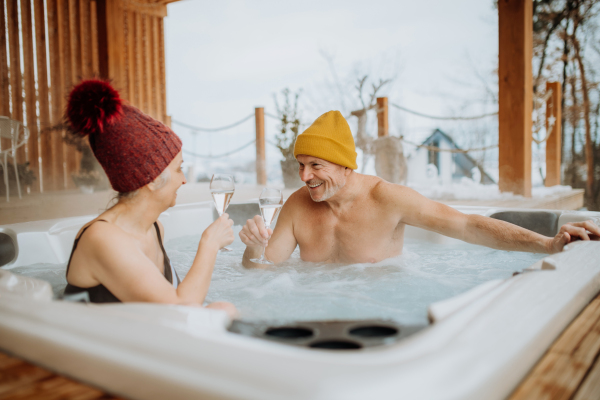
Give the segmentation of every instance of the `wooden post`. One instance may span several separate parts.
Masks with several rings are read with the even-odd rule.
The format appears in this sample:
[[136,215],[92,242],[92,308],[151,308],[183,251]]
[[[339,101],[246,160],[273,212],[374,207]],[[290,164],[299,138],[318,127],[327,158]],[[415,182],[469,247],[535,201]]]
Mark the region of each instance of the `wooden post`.
[[256,141],[256,163],[257,185],[266,185],[267,181],[266,166],[265,135],[264,122],[264,107],[256,107],[255,110]]
[[43,131],[50,126],[49,86],[48,81],[46,45],[46,22],[44,6],[44,0],[34,0],[36,51],[37,73],[40,129],[40,152],[42,163],[40,182],[40,187],[41,191],[50,190],[54,189],[53,177],[53,173],[51,133]]
[[377,100],[377,106],[378,128],[378,137],[389,136],[389,127],[388,104],[388,97],[378,97]]
[[[63,78],[61,71],[64,59],[61,55],[61,30],[59,14],[59,6],[60,8],[63,0],[47,0],[48,36],[49,47],[51,90],[51,125],[55,125],[60,123],[62,119],[62,99],[64,95],[63,88]],[[52,190],[59,190],[64,188],[64,156],[63,149],[62,132],[56,130],[49,133],[51,135],[52,173]]]
[[152,57],[150,40],[151,36],[150,27],[150,18],[147,14],[142,14],[143,38],[144,47],[143,48],[143,60],[144,64],[143,73],[143,84],[145,88],[145,105],[143,111],[149,115],[154,116],[153,107],[152,82],[152,68],[151,70],[152,62],[151,57]]
[[27,145],[27,159],[29,166],[37,178],[29,188],[35,192],[40,190],[41,180],[39,157],[39,140],[37,120],[37,112],[36,108],[37,100],[35,82],[35,73],[33,39],[33,17],[31,0],[21,0],[21,13],[23,48],[23,59],[26,118],[25,122],[30,134]]
[[546,129],[550,128],[549,118],[554,118],[554,122],[552,130],[546,142],[546,171],[545,186],[549,187],[561,184],[561,132],[562,128],[561,124],[562,118],[561,102],[562,98],[562,87],[560,82],[547,82],[546,86],[546,90],[552,90],[552,95],[548,100],[546,106]]
[[92,63],[92,76],[96,77],[100,76],[100,72],[99,59],[98,24],[97,3],[99,0],[94,1],[90,1],[90,20],[91,42],[91,47],[90,47]]
[[[82,32],[80,28],[81,20],[80,0],[69,0],[69,40],[71,52],[71,85],[65,89],[69,93],[73,86],[77,84],[82,78],[83,61],[82,52]],[[68,187],[75,188],[76,186],[72,178],[73,174],[78,172],[81,161],[82,153],[77,150],[75,146],[68,145],[67,169],[68,171],[67,177]]]
[[533,96],[532,81],[532,26],[533,22],[532,11],[532,2],[528,0],[498,0],[499,18],[499,155],[499,189],[504,192],[510,192],[527,197],[531,197],[531,158],[532,136],[532,100]]
[[125,43],[126,59],[127,61],[126,65],[127,69],[127,100],[132,104],[137,104],[136,91],[136,74],[135,57],[134,30],[135,20],[134,13],[130,11],[125,11],[124,16],[126,31]]
[[146,110],[146,96],[147,88],[145,85],[144,75],[145,71],[145,56],[143,42],[143,35],[144,33],[142,17],[141,13],[135,13],[135,36],[134,41],[136,50],[135,54],[136,76],[136,86],[138,90],[137,95],[137,107],[143,110]]
[[[63,78],[62,95],[60,98],[61,114],[63,113],[66,106],[66,99],[69,92],[76,80],[77,72],[76,60],[73,59],[74,49],[73,43],[75,39],[72,37],[78,33],[73,27],[72,21],[74,13],[74,0],[59,0],[58,5],[59,26],[61,51],[60,52],[62,69],[61,70]],[[77,152],[74,147],[66,144],[63,139],[63,188],[68,189],[76,188],[71,175],[77,170]],[[62,132],[62,137],[65,138],[66,132]]]
[[91,22],[91,5],[92,1],[84,0],[80,0],[80,21],[79,28],[81,36],[80,42],[81,48],[81,57],[82,61],[81,78],[88,78],[92,77],[92,51],[93,45],[92,45]]
[[160,45],[159,30],[160,32],[159,22],[162,18],[153,16],[151,17],[152,23],[152,37],[153,59],[154,64],[153,67],[153,74],[152,85],[154,89],[154,94],[155,98],[154,102],[155,114],[155,118],[162,121],[163,117],[162,96],[160,76],[161,75],[160,66]]
[[[126,80],[125,53],[123,50],[125,47],[124,14],[121,0],[97,0],[96,5],[98,36],[98,44],[99,68],[101,77],[110,79],[114,87],[122,92],[126,92]],[[142,51],[139,47],[137,50]],[[144,112],[144,108],[140,107]]]
[[[24,124],[23,117],[22,79],[20,58],[19,19],[18,6],[17,1],[7,1],[7,13],[8,36],[10,64],[10,81],[12,100],[11,118],[19,121]],[[17,162],[21,163],[25,162],[25,148],[21,147],[17,152]]]
[[170,116],[167,116],[166,97],[166,78],[165,59],[164,36],[164,19],[160,17],[159,22],[159,56],[160,62],[159,81],[159,85],[161,93],[161,120],[170,127],[171,125],[171,121]]
[[[10,106],[9,77],[7,51],[7,41],[5,16],[5,0],[0,0],[0,116],[10,116]],[[0,149],[3,150],[8,147],[10,147],[10,139],[0,139]]]

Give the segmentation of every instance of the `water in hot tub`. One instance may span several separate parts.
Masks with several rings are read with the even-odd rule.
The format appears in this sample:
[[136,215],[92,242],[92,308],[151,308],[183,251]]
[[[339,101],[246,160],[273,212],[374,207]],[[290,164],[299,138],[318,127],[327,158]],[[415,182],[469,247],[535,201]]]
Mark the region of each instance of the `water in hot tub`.
[[[297,249],[287,262],[264,269],[245,269],[241,264],[244,247],[237,234],[242,227],[236,226],[236,241],[230,246],[234,251],[219,253],[206,302],[227,301],[234,303],[245,320],[297,320],[350,319],[380,318],[392,319],[405,324],[427,324],[427,307],[430,303],[451,297],[489,280],[509,278],[513,273],[527,267],[545,255],[539,254],[500,251],[468,244],[441,245],[407,239],[402,255],[373,264],[355,264],[349,265],[302,262]],[[166,250],[181,279],[185,277],[195,255],[200,235],[179,238],[165,243]],[[61,293],[66,284],[64,264],[37,264],[32,266],[13,268],[11,272],[46,280],[51,283],[56,294]]]

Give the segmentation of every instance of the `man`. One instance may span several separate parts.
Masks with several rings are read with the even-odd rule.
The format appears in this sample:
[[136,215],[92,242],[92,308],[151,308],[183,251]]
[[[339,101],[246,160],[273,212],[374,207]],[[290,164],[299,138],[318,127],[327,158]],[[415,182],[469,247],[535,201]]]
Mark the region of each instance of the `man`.
[[576,238],[584,240],[597,239],[600,234],[600,229],[590,221],[564,225],[553,239],[505,222],[477,215],[466,215],[448,206],[428,199],[408,187],[389,183],[377,177],[357,174],[356,154],[351,130],[339,111],[330,111],[320,117],[296,139],[294,154],[299,164],[299,176],[306,185],[291,195],[283,207],[274,232],[266,229],[260,215],[248,220],[239,235],[246,247],[242,263],[247,267],[257,266],[249,260],[260,257],[263,246],[267,246],[265,256],[275,263],[286,261],[299,244],[301,258],[305,261],[333,263],[354,263],[375,262],[402,254],[405,224],[412,225],[471,243],[504,250],[550,253],[560,252],[566,244]]

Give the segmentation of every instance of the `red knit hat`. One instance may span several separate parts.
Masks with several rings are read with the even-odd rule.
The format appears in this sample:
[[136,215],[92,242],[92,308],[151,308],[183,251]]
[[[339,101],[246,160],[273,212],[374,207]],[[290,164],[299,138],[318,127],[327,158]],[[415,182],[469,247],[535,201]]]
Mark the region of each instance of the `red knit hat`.
[[182,143],[179,137],[168,127],[132,106],[124,103],[119,94],[110,84],[101,80],[93,79],[80,82],[71,92],[68,101],[66,114],[73,130],[83,136],[89,135],[89,143],[97,159],[104,169],[113,188],[119,192],[129,192],[141,188],[158,177],[181,150]]

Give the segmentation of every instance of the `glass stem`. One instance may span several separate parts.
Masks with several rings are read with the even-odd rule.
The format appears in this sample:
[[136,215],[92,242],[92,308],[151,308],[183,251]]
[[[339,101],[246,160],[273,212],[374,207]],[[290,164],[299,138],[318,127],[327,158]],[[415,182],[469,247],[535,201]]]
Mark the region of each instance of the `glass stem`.
[[263,246],[263,250],[261,254],[260,261],[264,261],[265,259],[264,257],[266,249],[266,246]]
[[[265,254],[266,250],[266,246],[267,245],[263,246],[263,250],[260,258],[261,261],[266,261]],[[267,231],[269,228],[270,227],[266,225]],[[269,240],[270,239],[270,235],[269,238],[266,240]]]

